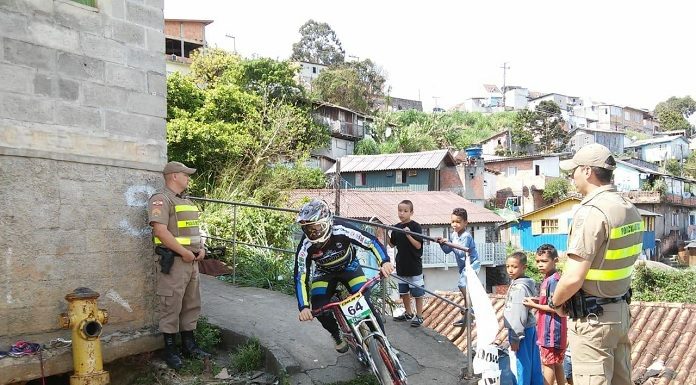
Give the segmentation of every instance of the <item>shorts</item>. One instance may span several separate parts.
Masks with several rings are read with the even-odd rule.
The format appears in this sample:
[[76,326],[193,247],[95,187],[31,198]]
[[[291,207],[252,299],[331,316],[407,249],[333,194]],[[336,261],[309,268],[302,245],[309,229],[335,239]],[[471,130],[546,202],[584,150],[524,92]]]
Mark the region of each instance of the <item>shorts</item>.
[[541,346],[539,347],[541,358],[542,364],[547,366],[559,364],[564,362],[565,354],[565,349],[559,349]]
[[423,297],[425,294],[424,287],[425,287],[423,275],[422,274],[415,276],[397,276],[400,278],[408,282],[408,283],[399,280],[398,286],[398,290],[400,295],[406,295],[410,293],[412,297],[417,298]]
[[[466,270],[465,268],[459,273],[458,286],[460,288],[467,288],[467,283]],[[474,271],[478,274],[480,270],[480,265],[479,263],[478,268],[474,268]]]

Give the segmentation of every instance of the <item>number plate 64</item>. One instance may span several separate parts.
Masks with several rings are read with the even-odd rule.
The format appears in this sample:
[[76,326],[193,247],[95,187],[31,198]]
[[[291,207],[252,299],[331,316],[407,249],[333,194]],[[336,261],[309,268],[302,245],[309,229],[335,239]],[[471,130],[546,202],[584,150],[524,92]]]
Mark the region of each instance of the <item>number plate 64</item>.
[[353,324],[361,320],[370,317],[371,311],[364,296],[360,295],[343,302],[342,302],[340,306],[342,311],[349,323]]

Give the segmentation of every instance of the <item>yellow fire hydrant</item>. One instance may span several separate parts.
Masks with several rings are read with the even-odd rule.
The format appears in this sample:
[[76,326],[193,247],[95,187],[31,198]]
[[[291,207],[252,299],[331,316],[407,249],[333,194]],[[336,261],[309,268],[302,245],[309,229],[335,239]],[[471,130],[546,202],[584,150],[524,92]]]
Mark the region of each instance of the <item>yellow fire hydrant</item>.
[[102,331],[102,326],[108,322],[108,314],[106,310],[97,308],[96,300],[100,294],[88,288],[81,287],[66,295],[65,298],[68,302],[68,312],[60,314],[59,323],[63,329],[71,328],[74,372],[70,379],[70,385],[102,385],[110,383],[109,373],[103,370],[102,353],[99,337]]

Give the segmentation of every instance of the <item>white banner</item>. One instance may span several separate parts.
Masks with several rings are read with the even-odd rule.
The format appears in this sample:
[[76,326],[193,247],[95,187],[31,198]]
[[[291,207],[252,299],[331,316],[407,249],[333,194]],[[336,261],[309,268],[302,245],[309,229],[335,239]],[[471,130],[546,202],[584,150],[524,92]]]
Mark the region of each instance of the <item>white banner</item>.
[[469,258],[466,258],[466,266],[467,288],[471,301],[471,306],[475,314],[477,330],[477,344],[480,346],[489,345],[493,343],[499,330],[499,326],[497,318],[489,297],[484,288],[475,271],[471,268]]
[[500,381],[501,372],[500,370],[497,370],[493,371],[488,371],[484,373],[483,372],[482,379],[478,381],[478,385],[501,385],[501,379]]
[[492,371],[499,370],[499,364],[498,347],[493,345],[481,345],[479,344],[476,350],[476,354],[473,361],[473,367],[474,373],[479,374],[484,373],[488,371]]

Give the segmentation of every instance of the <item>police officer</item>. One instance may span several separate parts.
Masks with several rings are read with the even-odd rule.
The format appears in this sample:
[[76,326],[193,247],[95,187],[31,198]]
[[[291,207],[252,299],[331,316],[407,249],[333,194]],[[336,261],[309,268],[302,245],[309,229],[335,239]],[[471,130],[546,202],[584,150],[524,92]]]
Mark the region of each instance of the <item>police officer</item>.
[[168,162],[164,168],[165,187],[150,198],[148,206],[149,225],[153,228],[154,241],[158,254],[175,255],[168,273],[163,272],[161,266],[158,270],[157,294],[160,301],[160,314],[159,329],[164,334],[165,348],[164,359],[168,366],[175,369],[182,368],[182,361],[176,346],[176,332],[181,333],[183,355],[203,359],[211,356],[197,346],[193,332],[196,328],[201,308],[199,281],[198,261],[203,260],[205,253],[200,234],[198,209],[190,200],[182,198],[180,194],[188,187],[190,177],[196,170],[178,162]]
[[609,149],[599,144],[591,144],[582,148],[569,160],[562,161],[560,167],[571,174],[578,192],[585,196],[574,216],[568,239],[567,262],[562,276],[551,300],[548,305],[562,315],[569,314],[568,338],[572,353],[574,384],[632,385],[631,375],[630,344],[628,336],[630,324],[630,284],[633,265],[641,251],[643,224],[640,214],[634,205],[620,196],[611,183],[613,171],[616,167],[616,162]]

